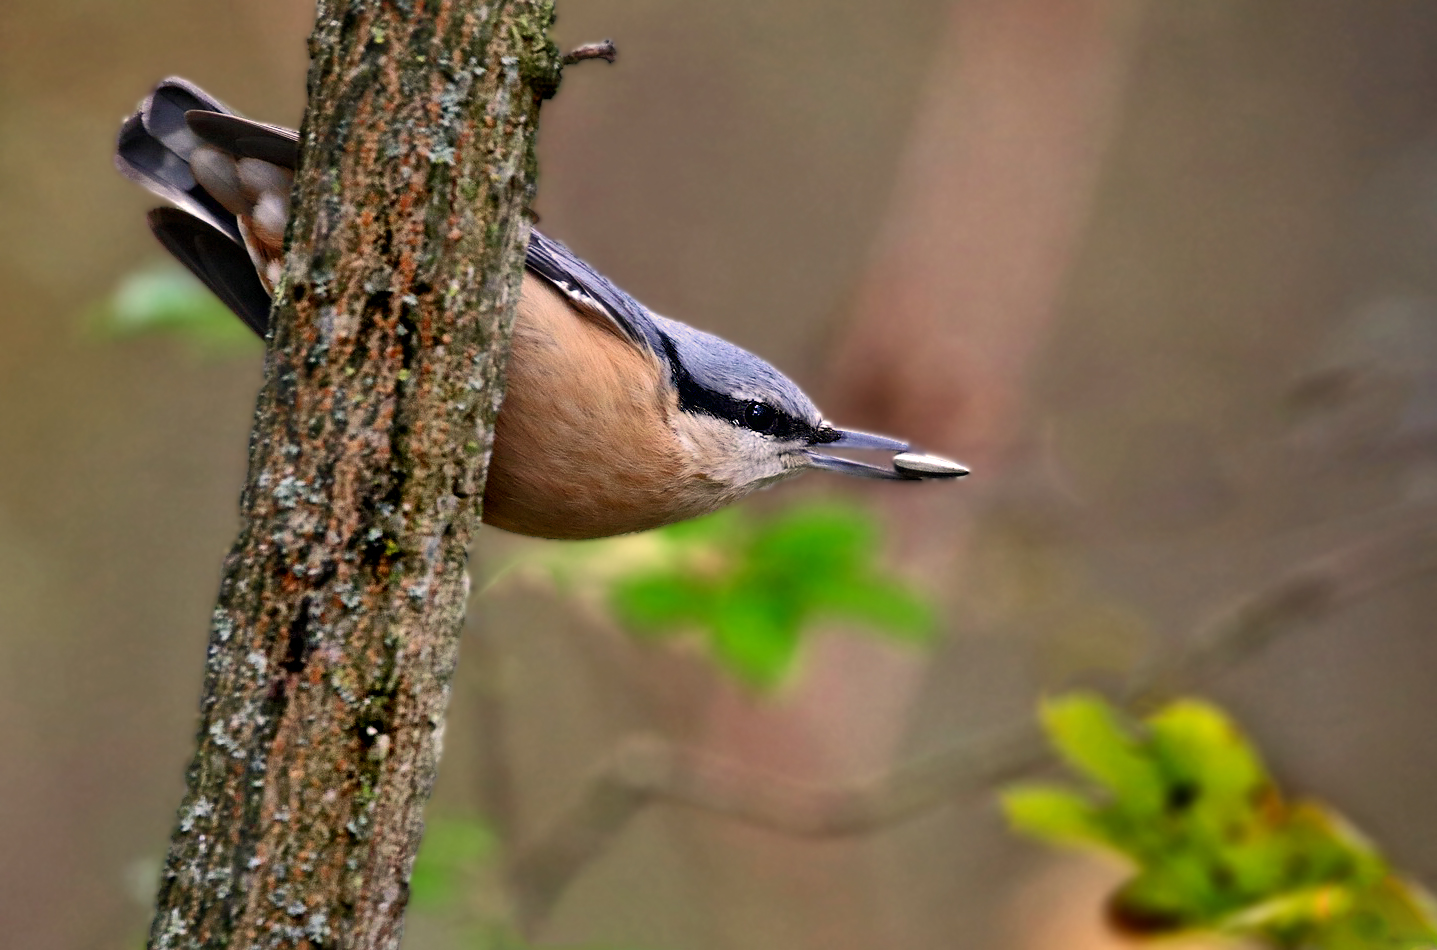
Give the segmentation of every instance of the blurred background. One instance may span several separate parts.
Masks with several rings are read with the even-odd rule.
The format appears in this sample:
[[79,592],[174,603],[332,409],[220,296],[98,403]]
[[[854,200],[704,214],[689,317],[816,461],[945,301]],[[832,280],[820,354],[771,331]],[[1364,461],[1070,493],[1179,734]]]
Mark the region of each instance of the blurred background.
[[[718,673],[698,651],[636,645],[547,594],[504,586],[472,603],[434,814],[472,816],[494,764],[475,748],[486,711],[501,694],[519,829],[540,828],[616,742],[649,733],[810,784],[857,779],[1029,718],[1036,697],[1078,682],[1108,681],[1179,642],[1216,611],[1307,562],[1433,520],[1437,470],[1437,7],[1396,0],[1153,3],[1140,0],[588,0],[559,4],[559,45],[614,37],[621,60],[573,67],[542,117],[542,225],[655,309],[721,334],[783,366],[839,422],[903,435],[975,468],[961,485],[849,485],[818,475],[764,494],[758,510],[841,493],[881,514],[890,563],[942,604],[944,635],[923,651],[836,629],[818,639],[785,689],[762,698]],[[0,9],[0,748],[0,934],[14,950],[138,947],[190,754],[209,613],[235,519],[260,355],[204,355],[170,337],[112,339],[94,331],[92,312],[130,273],[164,260],[142,222],[151,201],[110,169],[116,126],[157,78],[183,74],[249,116],[294,125],[301,115],[310,5],[299,0],[7,0]],[[804,841],[683,808],[649,808],[573,883],[542,932],[543,944],[658,950],[1106,947],[1099,907],[1112,872],[1012,838],[988,795],[978,793],[868,836]],[[1204,687],[1251,729],[1288,787],[1333,801],[1418,879],[1437,885],[1437,639],[1430,630],[1437,590],[1420,572],[1325,613]],[[442,914],[413,914],[406,941],[414,949],[473,946]],[[476,591],[505,560],[542,545],[482,531],[475,554]]]

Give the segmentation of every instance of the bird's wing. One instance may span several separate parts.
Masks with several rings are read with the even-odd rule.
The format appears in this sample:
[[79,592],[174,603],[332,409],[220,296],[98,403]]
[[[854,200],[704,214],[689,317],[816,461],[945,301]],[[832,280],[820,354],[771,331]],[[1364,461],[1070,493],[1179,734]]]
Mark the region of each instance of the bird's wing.
[[566,297],[578,311],[605,321],[623,337],[663,361],[667,360],[663,336],[648,309],[619,288],[570,251],[565,245],[534,230],[527,250],[526,267],[552,285]]

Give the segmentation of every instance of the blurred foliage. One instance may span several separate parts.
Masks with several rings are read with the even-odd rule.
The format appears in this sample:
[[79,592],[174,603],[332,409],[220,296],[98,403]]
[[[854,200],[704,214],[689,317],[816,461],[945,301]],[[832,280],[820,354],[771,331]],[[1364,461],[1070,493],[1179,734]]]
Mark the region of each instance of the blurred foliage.
[[[475,900],[476,892],[499,886],[494,879],[500,844],[488,824],[478,819],[449,817],[427,820],[423,840],[410,877],[411,910],[462,919],[460,945],[467,950],[529,950],[533,945],[518,935],[500,907],[483,905],[503,902]],[[634,950],[620,947],[585,945],[570,950]],[[564,950],[556,945],[545,944],[549,950]]]
[[446,818],[427,820],[422,843],[410,876],[410,898],[414,907],[422,909],[438,909],[448,906],[457,898],[464,882],[494,858],[496,846],[494,835],[488,825],[479,820]]
[[158,334],[177,337],[202,356],[252,355],[262,350],[263,342],[201,283],[177,264],[165,263],[126,275],[109,298],[94,306],[89,323],[100,334],[107,337],[124,338]]
[[1111,919],[1122,929],[1148,937],[1200,931],[1256,939],[1274,947],[1331,950],[1409,950],[1437,946],[1437,914],[1424,892],[1396,875],[1379,852],[1330,809],[1317,803],[1285,799],[1248,741],[1219,709],[1193,700],[1175,702],[1140,723],[1130,721],[1103,700],[1090,695],[1073,695],[1044,704],[1042,718],[1049,738],[1067,764],[1088,781],[1084,789],[1035,784],[1011,788],[1002,795],[1005,811],[1014,828],[1046,841],[1095,848],[1119,854],[1135,865],[1136,873],[1110,900]]
[[661,640],[689,632],[699,632],[716,664],[748,686],[767,691],[783,683],[795,669],[805,641],[820,621],[849,622],[897,640],[925,644],[937,633],[936,611],[931,602],[880,565],[881,538],[873,515],[855,506],[826,503],[796,507],[761,522],[735,509],[635,536],[567,545],[542,559],[545,570],[564,592],[597,588],[607,610],[629,631],[642,639]]

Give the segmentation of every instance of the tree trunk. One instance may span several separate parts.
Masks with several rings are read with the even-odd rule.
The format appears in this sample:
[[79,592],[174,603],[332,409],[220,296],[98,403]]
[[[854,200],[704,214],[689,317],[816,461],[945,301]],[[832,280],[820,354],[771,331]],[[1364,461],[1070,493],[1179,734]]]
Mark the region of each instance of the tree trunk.
[[309,96],[284,278],[277,294],[264,384],[258,400],[239,538],[227,559],[211,629],[198,744],[162,881],[149,947],[397,947],[410,870],[422,830],[421,811],[433,784],[468,587],[467,546],[476,528],[529,229],[525,214],[534,189],[534,138],[540,101],[556,88],[561,62],[546,33],[553,16],[551,0],[321,0],[310,48]]

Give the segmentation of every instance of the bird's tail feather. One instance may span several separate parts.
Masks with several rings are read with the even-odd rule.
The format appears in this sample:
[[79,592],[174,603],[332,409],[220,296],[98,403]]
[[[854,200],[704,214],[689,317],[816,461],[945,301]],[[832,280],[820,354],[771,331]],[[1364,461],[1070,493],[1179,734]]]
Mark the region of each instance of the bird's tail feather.
[[171,77],[161,82],[122,125],[116,145],[115,164],[120,172],[158,196],[226,233],[236,244],[242,242],[235,217],[197,183],[189,167],[190,155],[203,143],[186,122],[186,113],[193,110],[229,113],[226,106],[186,80]]
[[114,164],[121,173],[176,207],[154,209],[147,218],[152,231],[162,244],[261,337],[267,332],[271,297],[260,277],[241,219],[198,182],[190,164],[197,150],[207,145],[233,152],[237,130],[262,130],[252,137],[269,143],[263,160],[277,165],[276,157],[286,157],[292,170],[297,150],[293,132],[236,118],[228,107],[185,79],[171,78],[161,82],[122,125],[117,142]]

